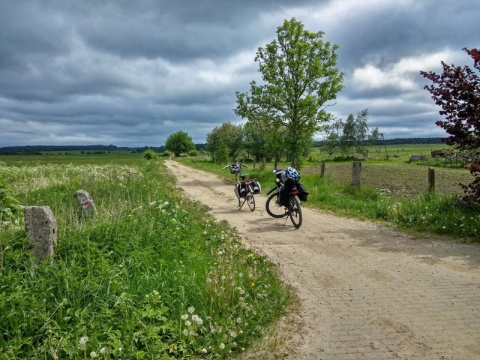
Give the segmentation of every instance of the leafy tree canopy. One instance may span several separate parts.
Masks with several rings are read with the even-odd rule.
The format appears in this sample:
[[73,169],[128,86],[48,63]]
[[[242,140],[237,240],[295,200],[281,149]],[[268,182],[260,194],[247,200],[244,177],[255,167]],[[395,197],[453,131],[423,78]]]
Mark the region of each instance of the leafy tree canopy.
[[[239,155],[243,145],[243,129],[242,125],[235,125],[229,122],[225,122],[219,127],[215,127],[211,132],[207,134],[207,150],[216,155],[221,147],[222,153],[222,158],[226,154],[228,158],[233,160]],[[223,163],[225,159],[220,160],[216,160]],[[224,151],[227,147],[227,152]]]
[[[445,116],[445,120],[436,121],[436,125],[442,127],[450,136],[444,140],[447,145],[452,145],[467,152],[471,162],[465,165],[475,177],[474,181],[468,185],[464,185],[465,195],[464,200],[480,203],[480,80],[477,74],[467,66],[461,67],[453,65],[448,65],[442,61],[443,74],[421,71],[421,75],[433,82],[425,87],[431,94],[435,103],[441,107],[440,115]],[[474,62],[474,68],[480,72],[480,52],[476,49],[463,49],[470,55]]]
[[192,150],[196,150],[196,147],[188,133],[181,131],[179,131],[170,135],[167,139],[165,145],[165,149],[172,152],[177,156],[183,153],[187,153]]
[[277,30],[277,39],[257,51],[255,61],[259,62],[259,70],[262,74],[264,84],[258,85],[252,80],[250,92],[244,93],[236,92],[237,100],[237,107],[233,110],[236,114],[253,122],[268,123],[276,127],[284,126],[288,131],[288,146],[292,156],[292,166],[296,165],[296,156],[300,152],[306,136],[312,137],[321,122],[328,121],[329,115],[326,111],[327,102],[335,99],[338,92],[342,89],[343,74],[337,67],[337,46],[323,41],[323,32],[312,33],[306,30],[301,22],[292,17],[291,21],[286,20]]

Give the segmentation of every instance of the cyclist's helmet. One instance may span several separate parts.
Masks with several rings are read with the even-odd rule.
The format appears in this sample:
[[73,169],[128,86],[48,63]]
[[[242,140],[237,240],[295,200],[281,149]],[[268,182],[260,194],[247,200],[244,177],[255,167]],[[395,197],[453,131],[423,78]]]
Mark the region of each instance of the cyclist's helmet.
[[297,170],[292,167],[287,167],[285,171],[285,174],[287,178],[294,181],[298,181],[300,179],[300,175]]

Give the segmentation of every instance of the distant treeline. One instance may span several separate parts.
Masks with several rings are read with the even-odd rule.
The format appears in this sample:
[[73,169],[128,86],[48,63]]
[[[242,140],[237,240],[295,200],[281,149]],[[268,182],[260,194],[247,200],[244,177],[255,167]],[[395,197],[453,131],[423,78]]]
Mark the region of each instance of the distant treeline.
[[[0,155],[42,155],[49,152],[72,152],[74,151],[92,154],[92,153],[99,154],[120,151],[126,151],[134,153],[143,153],[146,149],[151,149],[158,153],[165,152],[165,146],[155,147],[118,147],[114,145],[48,145],[37,145],[33,146],[18,146],[0,147]],[[205,148],[205,144],[196,144],[197,151]]]
[[[424,144],[443,144],[442,138],[435,137],[437,138],[398,138],[392,139],[378,140],[376,144],[379,145],[401,145]],[[318,147],[322,146],[323,141],[316,141],[314,146]]]
[[[49,152],[67,152],[78,151],[86,153],[94,153],[98,154],[119,151],[128,151],[134,153],[143,153],[146,149],[151,149],[157,153],[161,153],[165,151],[165,146],[155,147],[118,147],[114,145],[66,145],[60,146],[39,145],[37,146],[18,146],[0,147],[0,155],[42,155]],[[442,138],[397,138],[393,139],[380,140],[376,143],[379,145],[424,144],[443,144]],[[201,150],[205,148],[206,144],[196,144],[196,149]],[[315,141],[314,146],[318,147],[322,145],[322,141]]]

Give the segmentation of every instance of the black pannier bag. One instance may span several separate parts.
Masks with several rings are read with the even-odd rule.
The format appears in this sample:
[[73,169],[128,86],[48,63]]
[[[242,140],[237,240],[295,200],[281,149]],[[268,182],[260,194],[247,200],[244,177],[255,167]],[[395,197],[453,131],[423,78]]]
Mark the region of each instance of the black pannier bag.
[[287,180],[281,188],[280,187],[279,194],[279,198],[280,204],[286,207],[290,206],[289,205],[290,194],[295,183],[291,180]]
[[255,181],[251,181],[251,183],[252,189],[254,194],[259,194],[261,191],[261,187],[259,182]]
[[247,193],[246,188],[246,186],[244,182],[243,182],[237,185],[237,187],[238,193],[241,198],[245,197]]
[[281,187],[279,193],[279,198],[280,204],[286,207],[288,207],[289,206],[290,190],[288,190],[284,187]]
[[298,181],[297,186],[298,193],[297,195],[300,200],[305,202],[306,200],[307,202],[308,194],[309,194],[306,190],[304,186],[299,182]]
[[235,165],[231,165],[230,168],[230,172],[231,174],[235,174],[239,173],[239,168]]

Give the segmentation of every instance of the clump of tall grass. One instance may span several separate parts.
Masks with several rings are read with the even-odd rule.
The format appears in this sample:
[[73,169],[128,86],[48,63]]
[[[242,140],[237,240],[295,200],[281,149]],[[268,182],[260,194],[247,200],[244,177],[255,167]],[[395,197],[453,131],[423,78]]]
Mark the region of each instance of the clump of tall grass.
[[[8,359],[31,358],[73,359],[81,358],[122,359],[206,357],[217,358],[248,348],[279,315],[290,300],[289,291],[277,277],[275,266],[262,256],[243,247],[236,232],[223,222],[217,223],[206,213],[206,209],[184,197],[176,188],[160,161],[142,161],[138,166],[117,164],[75,166],[67,164],[17,167],[0,166],[0,175],[12,184],[17,198],[25,205],[50,205],[58,224],[57,248],[53,261],[32,265],[30,260],[32,255],[24,232],[18,228],[0,232],[0,329],[0,358]],[[94,218],[86,217],[73,195],[80,188],[87,190],[95,201],[98,215]]]

